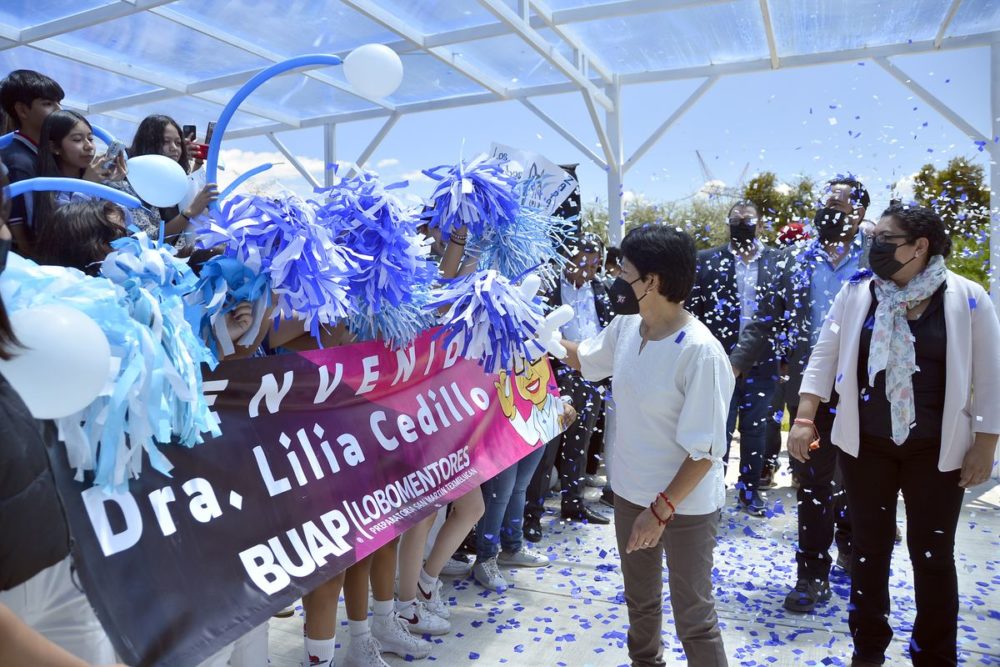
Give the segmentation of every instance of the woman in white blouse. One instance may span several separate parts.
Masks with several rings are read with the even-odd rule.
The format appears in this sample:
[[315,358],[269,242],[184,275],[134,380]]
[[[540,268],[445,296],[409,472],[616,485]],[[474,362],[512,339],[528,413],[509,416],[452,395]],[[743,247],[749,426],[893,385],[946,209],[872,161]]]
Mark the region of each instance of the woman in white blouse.
[[730,364],[718,340],[682,306],[695,281],[696,248],[688,234],[663,225],[649,225],[631,231],[622,242],[623,269],[610,291],[617,318],[598,336],[578,343],[566,342],[567,363],[592,382],[612,376],[618,424],[609,465],[615,510],[615,522],[629,615],[628,650],[634,667],[665,665],[661,638],[662,614],[663,555],[665,551],[676,630],[690,664],[705,667],[727,664],[712,591],[711,574],[719,511],[724,502],[722,457],[726,450],[726,420],[734,383]]
[[869,261],[873,275],[859,275],[845,285],[836,298],[808,364],[800,390],[800,408],[788,440],[789,455],[806,462],[816,437],[811,420],[819,403],[828,400],[834,386],[841,397],[830,438],[839,451],[853,531],[852,589],[849,622],[854,642],[854,667],[883,664],[892,633],[889,623],[889,570],[894,541],[897,496],[902,490],[907,518],[907,542],[914,573],[916,613],[910,652],[914,665],[955,665],[958,604],[954,541],[965,489],[989,478],[1000,430],[1000,321],[984,288],[949,271],[943,263],[952,245],[942,220],[932,210],[896,206],[886,211],[874,231]]

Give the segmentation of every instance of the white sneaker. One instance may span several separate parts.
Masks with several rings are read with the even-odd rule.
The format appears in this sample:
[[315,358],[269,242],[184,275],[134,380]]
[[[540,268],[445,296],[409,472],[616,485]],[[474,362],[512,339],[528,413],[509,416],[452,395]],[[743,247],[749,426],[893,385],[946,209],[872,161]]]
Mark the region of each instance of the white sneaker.
[[438,616],[428,610],[422,601],[417,600],[405,609],[398,612],[399,617],[404,623],[404,627],[412,634],[420,635],[424,634],[433,635],[442,635],[451,632],[451,625],[449,621]]
[[381,657],[379,642],[371,634],[359,639],[351,638],[348,644],[346,654],[343,659],[338,663],[338,667],[390,667]]
[[498,555],[497,560],[498,564],[507,567],[537,567],[548,566],[550,563],[549,559],[543,554],[524,546],[515,553],[502,552]]
[[477,582],[486,588],[493,590],[498,593],[502,593],[508,588],[508,584],[499,571],[496,558],[492,558],[481,562],[477,561],[473,569],[474,576]]
[[426,610],[444,620],[450,619],[450,612],[446,604],[442,601],[441,592],[444,583],[439,580],[433,592],[428,595],[423,589],[419,582],[417,586],[417,600],[422,603]]
[[396,611],[387,616],[374,616],[370,623],[371,634],[379,641],[382,653],[392,653],[403,658],[411,657],[415,659],[422,659],[431,654],[432,644],[410,633],[406,627],[408,623],[399,617]]
[[441,576],[462,577],[466,576],[472,569],[472,562],[464,562],[450,557],[442,569]]

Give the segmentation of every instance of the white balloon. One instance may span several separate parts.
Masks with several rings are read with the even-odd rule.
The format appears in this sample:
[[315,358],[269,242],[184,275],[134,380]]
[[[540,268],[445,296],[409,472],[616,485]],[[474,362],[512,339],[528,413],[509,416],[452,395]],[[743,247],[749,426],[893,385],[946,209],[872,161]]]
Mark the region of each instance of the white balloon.
[[127,159],[127,179],[136,193],[143,201],[160,208],[172,207],[180,203],[188,191],[189,183],[187,175],[179,163],[168,157],[160,155],[143,155]]
[[376,99],[386,97],[397,90],[402,81],[403,71],[402,62],[396,52],[382,44],[367,44],[353,50],[345,59],[343,65],[348,82],[361,94]]
[[48,305],[32,308],[28,308],[9,313],[12,329],[23,347],[14,349],[15,356],[7,361],[0,361],[0,371],[20,396],[36,419],[56,419],[72,415],[84,409],[97,397],[108,381],[111,367],[111,353],[107,338],[95,321],[81,311],[62,305]]

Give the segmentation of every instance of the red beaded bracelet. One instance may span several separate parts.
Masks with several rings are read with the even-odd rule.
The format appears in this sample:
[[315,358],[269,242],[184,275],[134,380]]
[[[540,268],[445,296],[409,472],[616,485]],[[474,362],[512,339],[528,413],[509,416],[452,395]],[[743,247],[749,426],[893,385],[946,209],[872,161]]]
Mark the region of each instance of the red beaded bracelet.
[[671,511],[672,515],[676,513],[676,509],[672,502],[671,502],[669,498],[664,492],[658,493],[658,497],[662,498],[665,502]]
[[665,526],[668,521],[661,518],[657,513],[655,508],[656,504],[655,499],[650,506],[650,510],[660,526]]

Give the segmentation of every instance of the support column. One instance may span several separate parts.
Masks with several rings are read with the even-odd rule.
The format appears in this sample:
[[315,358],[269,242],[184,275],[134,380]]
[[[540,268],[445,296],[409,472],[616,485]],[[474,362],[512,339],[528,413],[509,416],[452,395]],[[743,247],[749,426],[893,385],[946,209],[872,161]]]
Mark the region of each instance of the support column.
[[1000,77],[1000,42],[992,41],[990,48],[990,65],[991,132],[987,146],[991,158],[989,167],[991,192],[990,257],[991,278],[990,282],[992,299],[997,310],[1000,314],[1000,163],[1000,146],[994,140],[1000,135]]
[[323,126],[324,138],[324,187],[329,188],[333,186],[333,166],[336,160],[336,125],[332,123],[328,123]]
[[622,202],[624,167],[622,133],[621,86],[617,81],[606,88],[607,95],[613,102],[614,110],[605,112],[607,138],[614,157],[613,161],[609,161],[607,168],[608,208],[608,237],[612,245],[619,246],[623,237]]

